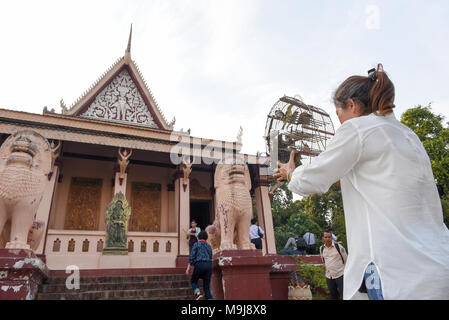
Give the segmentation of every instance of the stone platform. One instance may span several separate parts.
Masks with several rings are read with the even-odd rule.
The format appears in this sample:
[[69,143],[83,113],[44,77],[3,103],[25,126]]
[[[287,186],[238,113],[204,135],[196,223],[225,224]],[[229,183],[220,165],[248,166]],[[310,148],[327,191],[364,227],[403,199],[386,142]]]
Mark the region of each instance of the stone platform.
[[[287,300],[288,296],[288,284],[290,280],[290,273],[297,270],[296,261],[298,259],[292,256],[274,255],[263,255],[261,250],[226,250],[215,253],[213,259],[213,273],[211,281],[211,291],[214,299],[222,300]],[[322,264],[322,262],[319,256],[299,256],[306,263]]]
[[48,270],[44,262],[34,254],[32,250],[16,249],[0,249],[0,300],[31,300],[35,299],[39,286],[48,276]]

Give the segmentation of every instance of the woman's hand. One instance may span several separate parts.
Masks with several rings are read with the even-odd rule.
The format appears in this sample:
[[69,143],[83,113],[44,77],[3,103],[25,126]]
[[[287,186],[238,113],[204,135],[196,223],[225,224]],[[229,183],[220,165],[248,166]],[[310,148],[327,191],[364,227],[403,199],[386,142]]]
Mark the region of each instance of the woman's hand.
[[290,158],[288,162],[284,164],[279,161],[278,162],[278,167],[280,167],[274,171],[276,172],[273,176],[273,177],[278,179],[276,180],[280,182],[284,181],[288,181],[288,178],[292,178],[287,176],[290,172],[290,176],[295,167],[294,159],[295,157],[295,152],[293,149],[290,154]]
[[187,273],[187,276],[190,272],[190,265],[189,263],[185,272],[186,275]]

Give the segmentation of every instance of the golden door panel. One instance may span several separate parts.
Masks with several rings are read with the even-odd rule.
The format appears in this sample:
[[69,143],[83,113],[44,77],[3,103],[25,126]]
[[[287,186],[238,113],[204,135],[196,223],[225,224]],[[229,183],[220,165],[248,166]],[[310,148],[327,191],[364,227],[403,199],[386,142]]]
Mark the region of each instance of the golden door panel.
[[64,228],[68,230],[98,230],[100,208],[101,202],[102,179],[82,178],[72,178],[67,205],[67,211],[65,217],[65,223]]
[[132,184],[131,199],[131,217],[129,223],[129,231],[152,232],[160,232],[161,216],[161,184],[133,182]]

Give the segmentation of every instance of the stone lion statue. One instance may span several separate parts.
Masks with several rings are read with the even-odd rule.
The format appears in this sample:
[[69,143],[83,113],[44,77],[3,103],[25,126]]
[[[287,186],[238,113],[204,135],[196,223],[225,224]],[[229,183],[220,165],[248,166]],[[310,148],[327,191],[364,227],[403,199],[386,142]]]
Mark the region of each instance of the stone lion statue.
[[251,185],[251,181],[247,165],[240,159],[228,159],[217,164],[214,180],[216,191],[216,207],[214,223],[206,228],[209,243],[214,250],[228,250],[233,249],[250,250],[255,249],[254,245],[250,242],[249,235],[250,222],[253,215],[252,204],[250,193]]
[[36,213],[42,198],[44,189],[48,180],[48,175],[51,171],[51,162],[52,158],[50,144],[43,136],[31,130],[22,130],[16,132],[7,138],[0,148],[0,234],[7,238],[6,249],[26,249],[37,248],[44,229],[45,222],[36,220]]

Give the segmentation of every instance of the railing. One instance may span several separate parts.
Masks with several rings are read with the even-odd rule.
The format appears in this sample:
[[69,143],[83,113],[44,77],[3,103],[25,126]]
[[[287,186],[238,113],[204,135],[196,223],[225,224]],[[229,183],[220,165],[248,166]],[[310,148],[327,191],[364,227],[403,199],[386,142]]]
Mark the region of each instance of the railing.
[[[105,231],[56,230],[51,228],[48,233],[45,251],[46,259],[54,262],[58,261],[54,267],[60,269],[62,261],[70,261],[74,264],[80,263],[93,268],[97,268],[99,259],[105,246]],[[154,265],[157,267],[172,267],[172,260],[176,259],[178,240],[177,233],[149,232],[128,232],[128,256],[131,258],[131,266],[135,260],[134,267],[150,267]]]

